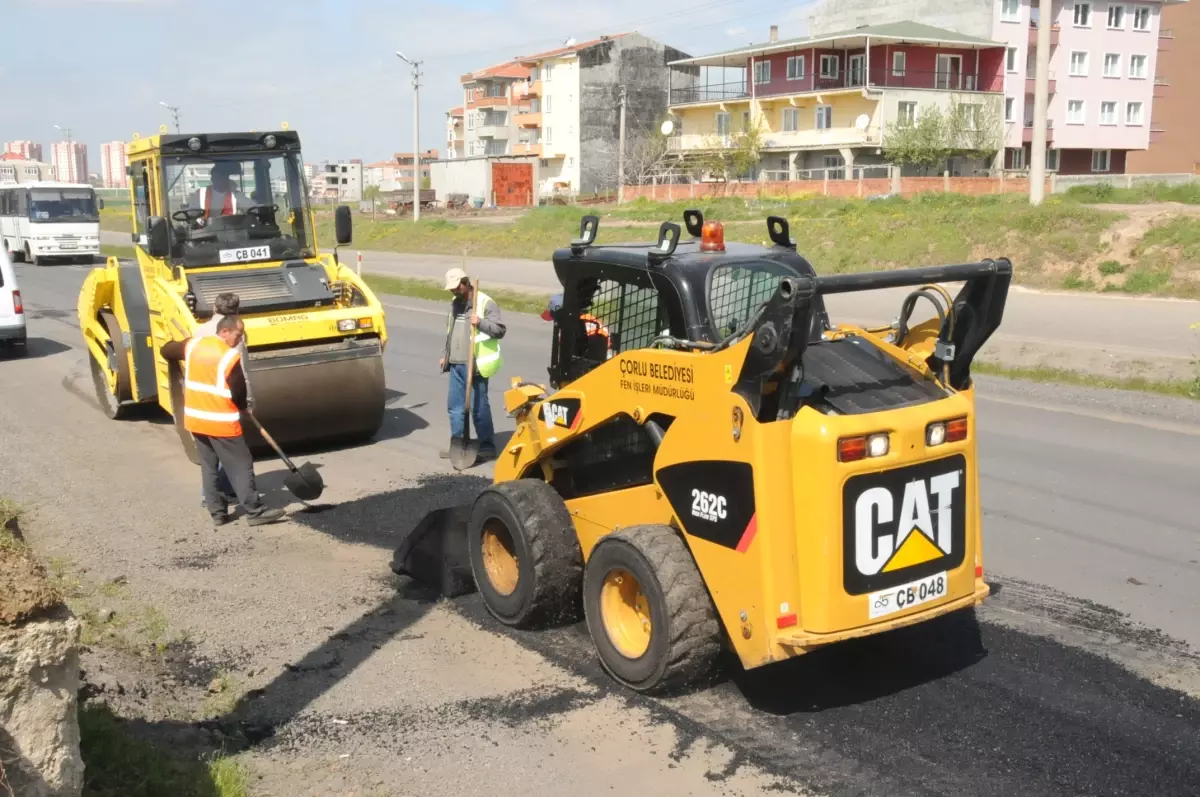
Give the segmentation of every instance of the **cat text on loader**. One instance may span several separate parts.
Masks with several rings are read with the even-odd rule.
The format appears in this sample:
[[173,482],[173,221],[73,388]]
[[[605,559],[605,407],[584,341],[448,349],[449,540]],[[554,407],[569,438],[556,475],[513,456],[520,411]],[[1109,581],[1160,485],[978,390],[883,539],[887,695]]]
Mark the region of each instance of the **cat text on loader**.
[[[517,429],[496,462],[494,482],[468,506],[439,510],[424,518],[395,551],[392,568],[454,595],[477,587],[492,616],[519,627],[568,621],[581,609],[602,664],[613,677],[637,691],[664,692],[706,681],[726,646],[750,669],[852,638],[878,633],[977,605],[989,594],[982,570],[972,359],[1000,323],[1013,268],[1007,259],[876,273],[818,276],[790,239],[786,219],[767,220],[773,247],[724,243],[722,227],[690,210],[684,218],[692,240],[680,241],[680,226],[665,222],[654,245],[592,246],[599,220],[585,216],[581,237],[553,257],[564,295],[554,320],[550,388],[515,380],[505,399]],[[894,325],[880,329],[830,323],[823,298],[829,294],[912,286]],[[938,317],[909,325],[916,302],[931,300]],[[940,283],[965,283],[953,300]]]
[[[182,370],[160,357],[162,344],[192,335],[201,321],[212,317],[214,297],[227,291],[239,295],[248,351],[247,371],[256,416],[281,445],[370,438],[382,424],[386,398],[382,354],[386,341],[384,310],[370,288],[333,253],[319,249],[305,182],[298,134],[284,129],[275,132],[167,135],[135,138],[128,147],[134,253],[128,260],[111,257],[85,279],[78,302],[79,323],[91,355],[91,368],[98,400],[109,418],[120,418],[138,404],[158,404],[171,413],[190,456],[195,457],[191,438],[182,428]],[[352,236],[349,208],[341,205],[336,212],[336,242],[346,244]],[[264,442],[253,424],[244,426],[251,447],[262,451]]]

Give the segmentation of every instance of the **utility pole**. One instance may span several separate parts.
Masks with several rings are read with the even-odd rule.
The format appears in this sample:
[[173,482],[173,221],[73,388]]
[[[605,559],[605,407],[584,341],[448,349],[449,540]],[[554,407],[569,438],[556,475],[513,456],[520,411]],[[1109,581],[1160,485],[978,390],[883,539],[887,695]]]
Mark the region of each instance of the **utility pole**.
[[171,105],[161,100],[159,104],[171,111],[173,116],[176,133],[180,134],[179,108]]
[[625,85],[621,85],[619,103],[619,139],[618,162],[618,204],[623,203],[625,182],[625,151],[626,129],[626,102],[627,98]]
[[420,209],[420,172],[421,156],[419,140],[419,91],[421,74],[420,69],[421,61],[412,61],[399,51],[396,51],[396,55],[412,67],[412,81],[414,96],[413,141],[414,148],[413,159],[413,218],[414,222],[419,221]]
[[1040,205],[1044,199],[1047,145],[1047,117],[1049,68],[1051,40],[1051,30],[1054,20],[1052,10],[1054,0],[1041,0],[1039,8],[1035,80],[1033,134],[1030,168],[1030,202],[1034,205]]

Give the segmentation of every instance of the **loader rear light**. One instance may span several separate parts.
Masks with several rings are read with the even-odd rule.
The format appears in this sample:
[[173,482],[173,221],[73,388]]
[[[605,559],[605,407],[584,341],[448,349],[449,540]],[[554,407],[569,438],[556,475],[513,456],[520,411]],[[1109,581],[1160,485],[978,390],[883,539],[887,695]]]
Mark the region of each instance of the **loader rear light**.
[[936,446],[949,442],[956,442],[964,440],[967,435],[967,417],[963,417],[947,421],[928,424],[926,434],[926,446]]
[[708,221],[703,224],[701,232],[701,238],[700,251],[705,252],[724,252],[725,250],[723,227],[721,223],[713,221]]
[[20,292],[19,290],[14,290],[12,294],[12,298],[14,306],[14,313],[18,315],[23,314],[23,303]]
[[357,325],[359,329],[369,329],[373,328],[373,320],[370,318],[360,318]]
[[890,447],[889,435],[885,433],[876,433],[870,435],[842,438],[838,442],[838,460],[842,462],[848,462],[860,460],[869,457],[873,458],[885,456],[888,452]]

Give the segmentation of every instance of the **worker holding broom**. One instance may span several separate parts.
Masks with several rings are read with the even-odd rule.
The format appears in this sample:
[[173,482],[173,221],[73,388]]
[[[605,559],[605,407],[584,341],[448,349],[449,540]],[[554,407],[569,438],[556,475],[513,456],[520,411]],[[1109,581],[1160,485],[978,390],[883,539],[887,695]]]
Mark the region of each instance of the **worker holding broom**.
[[168,342],[160,350],[165,360],[184,362],[184,428],[194,436],[200,461],[206,506],[216,528],[229,521],[227,500],[218,487],[218,468],[224,467],[239,503],[246,512],[248,525],[255,526],[281,519],[284,514],[282,509],[265,507],[256,488],[252,454],[242,434],[241,412],[247,408],[247,392],[240,345],[244,336],[244,324],[237,315],[225,315],[216,323],[216,334]]
[[[498,342],[506,333],[498,304],[481,291],[476,292],[463,268],[453,268],[446,272],[444,288],[453,295],[449,314],[444,349],[439,365],[443,373],[449,373],[448,410],[452,438],[462,438],[466,421],[466,391],[468,357],[474,358],[474,372],[472,376],[471,415],[479,445],[478,454],[483,459],[495,458],[494,429],[488,397],[488,381],[500,368],[502,362]],[[468,345],[465,325],[469,325],[475,330]],[[450,450],[439,452],[442,459],[450,458]]]

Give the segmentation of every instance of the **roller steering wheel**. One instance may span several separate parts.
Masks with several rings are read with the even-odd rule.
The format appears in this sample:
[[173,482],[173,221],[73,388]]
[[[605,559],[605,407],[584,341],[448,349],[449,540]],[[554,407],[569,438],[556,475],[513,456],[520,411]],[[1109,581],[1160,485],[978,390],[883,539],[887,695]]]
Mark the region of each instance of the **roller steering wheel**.
[[173,213],[172,218],[177,221],[187,223],[193,223],[201,218],[206,214],[203,208],[183,208]]
[[246,209],[246,214],[254,218],[260,224],[267,224],[268,212],[273,217],[279,210],[278,204],[257,204]]

